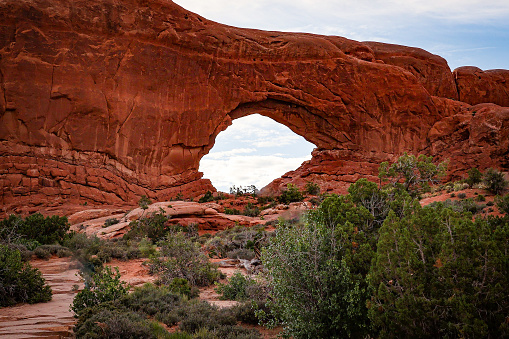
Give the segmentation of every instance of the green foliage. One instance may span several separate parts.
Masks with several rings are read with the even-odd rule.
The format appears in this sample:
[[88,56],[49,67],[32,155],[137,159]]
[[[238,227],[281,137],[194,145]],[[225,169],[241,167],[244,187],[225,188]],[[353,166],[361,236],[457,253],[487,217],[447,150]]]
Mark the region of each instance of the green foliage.
[[52,290],[46,283],[39,270],[31,267],[29,263],[24,263],[21,258],[21,254],[18,250],[14,250],[5,245],[0,244],[0,307],[8,306],[20,303],[31,303],[46,302],[52,299]]
[[486,189],[490,192],[497,195],[502,193],[506,189],[508,182],[504,178],[504,174],[492,168],[490,168],[485,171],[483,178],[483,182],[486,186]]
[[22,238],[26,240],[31,240],[36,241],[41,244],[45,244],[62,243],[66,238],[70,226],[66,217],[53,216],[49,217],[44,217],[41,213],[36,213],[29,216],[24,219],[15,215],[10,215],[9,218],[0,221],[0,241],[11,242],[18,238]]
[[369,326],[365,304],[370,295],[365,277],[368,271],[373,251],[365,232],[361,231],[372,217],[366,209],[357,207],[343,197],[329,196],[316,211],[311,212],[305,225],[289,226],[281,226],[275,230],[276,234],[262,253],[262,260],[269,276],[270,309],[280,320],[288,334],[296,338],[308,338],[313,337],[326,338],[358,337],[367,333]]
[[78,316],[87,309],[101,303],[116,300],[128,294],[129,287],[126,283],[121,281],[117,266],[113,272],[109,266],[105,266],[100,270],[90,276],[85,274],[81,274],[85,281],[85,288],[76,295],[71,306],[71,310]]
[[368,304],[370,317],[374,326],[381,330],[380,337],[450,337],[474,338],[481,337],[503,337],[509,335],[506,319],[509,309],[509,296],[507,292],[509,281],[509,258],[507,254],[509,250],[509,222],[493,222],[479,218],[472,222],[471,214],[455,212],[441,204],[423,208],[415,204],[413,209],[400,218],[391,212],[379,232],[379,239],[369,278],[370,284],[374,291],[373,297]]
[[243,275],[240,271],[236,271],[229,280],[227,284],[220,283],[215,290],[217,293],[221,295],[220,300],[237,300],[239,301],[246,300],[249,296],[247,292],[249,286],[257,283],[252,279]]
[[288,204],[292,202],[298,202],[303,200],[303,196],[299,189],[294,185],[292,184],[287,184],[287,189],[283,190],[278,198],[279,203]]
[[391,185],[396,186],[400,185],[413,196],[415,196],[422,191],[428,190],[430,184],[435,183],[444,175],[447,167],[447,163],[443,162],[437,165],[433,164],[432,157],[428,157],[422,154],[417,157],[413,155],[408,155],[405,151],[404,155],[400,156],[395,163],[391,165],[387,162],[383,162],[379,168],[379,177],[382,182],[388,181]]
[[141,239],[147,237],[155,242],[159,240],[164,238],[171,228],[171,225],[167,223],[169,217],[165,214],[164,210],[161,209],[157,212],[150,213],[146,216],[142,216],[137,220],[131,222],[129,231],[124,235],[123,239]]
[[263,226],[255,226],[251,227],[239,226],[219,232],[212,238],[207,241],[204,248],[212,257],[216,256],[221,258],[230,257],[236,260],[238,254],[240,259],[253,259],[244,256],[249,254],[245,250],[252,250],[257,247],[258,249],[267,242],[268,235]]
[[246,206],[242,214],[246,216],[255,217],[259,215],[260,213],[260,211],[258,207],[253,205],[250,201]]
[[111,226],[115,224],[118,224],[120,222],[119,219],[113,218],[110,218],[106,219],[104,224],[103,226],[104,228],[107,227]]
[[486,200],[486,199],[484,195],[481,194],[477,196],[475,200],[481,202],[487,201]]
[[305,187],[305,193],[309,194],[310,195],[317,195],[320,193],[320,189],[319,185],[313,182],[307,181]]
[[477,168],[471,168],[468,172],[468,178],[465,180],[467,184],[471,187],[475,186],[474,185],[482,182],[483,175],[482,174]]
[[171,291],[187,297],[190,298],[188,299],[194,298],[199,296],[199,290],[196,286],[191,286],[187,280],[182,278],[174,278],[168,285],[168,287]]
[[193,285],[200,286],[208,286],[219,279],[220,273],[214,265],[210,263],[205,255],[200,250],[199,245],[193,242],[182,233],[168,234],[164,241],[159,241],[160,251],[160,257],[154,258],[150,261],[150,266],[151,272],[158,274],[162,284],[169,284],[175,278],[183,278]]
[[509,194],[504,195],[506,196],[499,197],[501,196],[496,196],[495,199],[496,204],[498,208],[501,213],[509,214]]
[[198,202],[200,203],[204,203],[214,201],[214,197],[211,191],[207,191],[199,200]]
[[138,202],[138,206],[142,209],[144,210],[148,209],[148,206],[153,203],[152,202],[151,199],[149,199],[146,195],[142,195]]
[[466,197],[466,193],[465,193],[461,192],[463,193],[458,193],[457,197],[460,199],[465,199]]

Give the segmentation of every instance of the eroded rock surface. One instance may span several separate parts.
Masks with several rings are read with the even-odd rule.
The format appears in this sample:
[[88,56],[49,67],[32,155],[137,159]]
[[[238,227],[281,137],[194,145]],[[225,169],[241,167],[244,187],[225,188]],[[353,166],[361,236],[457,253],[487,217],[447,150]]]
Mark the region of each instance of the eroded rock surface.
[[[466,136],[458,122],[470,125],[469,131],[478,130],[479,118],[462,120],[451,116],[463,113],[464,107],[452,99],[461,99],[469,104],[487,101],[506,106],[507,78],[505,71],[486,71],[487,81],[470,80],[470,73],[458,69],[453,77],[444,59],[419,49],[378,43],[363,43],[339,37],[242,29],[218,24],[194,14],[167,0],[101,0],[97,1],[31,0],[5,0],[0,3],[0,185],[0,202],[6,212],[21,206],[35,207],[68,202],[79,204],[134,204],[142,193],[161,202],[181,195],[192,198],[215,188],[198,170],[200,159],[212,148],[216,136],[237,118],[254,113],[265,115],[285,125],[317,146],[311,161],[272,184],[268,189],[277,190],[289,180],[300,184],[312,178],[335,191],[342,191],[356,177],[375,174],[380,161],[394,159],[404,151],[450,157],[451,164],[459,174],[471,162],[507,167],[507,145],[502,140],[497,144],[484,138]],[[497,120],[489,134],[506,126],[507,117],[503,109],[492,106],[489,121]],[[452,135],[439,134],[449,124]],[[490,151],[478,151],[487,144]],[[463,143],[481,142],[474,147]]]

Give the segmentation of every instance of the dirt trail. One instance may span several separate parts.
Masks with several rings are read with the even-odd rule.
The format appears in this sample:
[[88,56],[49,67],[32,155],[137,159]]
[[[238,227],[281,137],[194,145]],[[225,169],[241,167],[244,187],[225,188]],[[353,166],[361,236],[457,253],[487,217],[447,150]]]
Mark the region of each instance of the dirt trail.
[[40,269],[44,277],[53,290],[53,297],[51,301],[46,303],[40,303],[31,305],[25,304],[0,309],[0,337],[13,339],[24,338],[68,338],[72,336],[72,327],[75,321],[72,313],[69,309],[75,294],[73,290],[73,285],[81,285],[77,274],[76,264],[71,258],[58,258],[54,257],[48,261],[42,260],[36,260],[31,262],[32,266]]

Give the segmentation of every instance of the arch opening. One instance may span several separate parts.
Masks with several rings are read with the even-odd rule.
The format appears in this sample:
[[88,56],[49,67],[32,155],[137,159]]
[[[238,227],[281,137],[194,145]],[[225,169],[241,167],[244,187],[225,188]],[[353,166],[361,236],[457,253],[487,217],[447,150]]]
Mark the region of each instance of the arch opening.
[[295,170],[305,161],[311,159],[311,152],[316,146],[294,132],[286,126],[268,117],[256,113],[236,118],[228,128],[217,135],[214,146],[201,160],[199,171],[204,173],[203,178],[209,178],[213,185],[218,191],[229,192],[232,186],[243,187],[254,185],[260,189],[289,171]]

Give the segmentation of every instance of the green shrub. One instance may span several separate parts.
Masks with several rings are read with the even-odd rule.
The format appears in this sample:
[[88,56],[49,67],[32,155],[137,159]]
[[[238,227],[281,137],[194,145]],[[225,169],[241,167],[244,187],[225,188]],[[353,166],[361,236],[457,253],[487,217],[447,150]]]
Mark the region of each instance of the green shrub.
[[175,310],[180,320],[179,328],[182,331],[190,333],[195,333],[204,327],[209,330],[213,330],[225,325],[236,325],[236,319],[226,310],[221,310],[216,306],[212,305],[207,302],[194,299],[188,302],[181,307]]
[[215,287],[216,292],[221,295],[220,298],[222,300],[237,300],[239,301],[248,299],[247,286],[256,284],[256,282],[252,279],[243,275],[241,272],[237,271],[231,277],[226,284],[220,283],[216,289]]
[[136,220],[131,222],[129,231],[125,234],[123,238],[127,240],[137,239],[141,239],[146,236],[155,242],[159,240],[164,238],[169,231],[171,227],[167,222],[169,218],[161,208],[158,212],[151,213]]
[[495,197],[495,201],[498,208],[501,213],[509,214],[509,194],[506,194],[506,195],[502,197],[498,196]]
[[227,258],[236,259],[240,259],[251,260],[255,258],[255,253],[253,250],[249,249],[242,248],[238,248],[231,251],[227,252],[226,256]]
[[211,191],[207,191],[199,200],[198,202],[200,203],[204,203],[214,201],[214,197]]
[[6,219],[0,221],[0,240],[7,242],[12,242],[6,238],[9,237],[21,237],[27,240],[34,240],[41,244],[45,244],[62,243],[67,237],[67,233],[70,226],[66,217],[53,216],[49,217],[44,217],[41,213],[36,213],[29,216],[24,219],[15,215],[11,215]]
[[34,252],[34,253],[38,258],[47,260],[51,258],[51,252],[46,249],[42,247],[37,247]]
[[224,213],[230,215],[241,215],[242,213],[237,209],[233,208],[229,208],[225,207],[224,209]]
[[292,184],[287,184],[287,189],[283,190],[278,198],[279,203],[288,204],[294,202],[298,202],[303,200],[303,196],[299,189],[294,185]]
[[465,199],[466,197],[466,193],[461,192],[463,193],[458,193],[458,195],[457,195],[459,199]]
[[246,216],[255,217],[259,215],[260,213],[260,211],[258,207],[253,205],[252,203],[248,203],[245,208],[242,214]]
[[482,174],[477,168],[471,168],[468,172],[468,178],[466,179],[466,183],[468,183],[470,187],[472,187],[477,184],[481,182],[482,182],[483,175]]
[[71,306],[71,310],[78,316],[88,308],[92,307],[101,303],[116,300],[128,294],[129,287],[126,283],[121,281],[117,266],[113,272],[110,267],[106,266],[96,273],[94,273],[90,276],[83,274],[81,275],[85,280],[85,288],[76,295]]
[[503,192],[507,186],[507,182],[504,178],[503,173],[491,168],[490,168],[485,171],[483,178],[483,183],[486,185],[486,189],[490,192],[494,194],[499,194]]
[[107,219],[106,219],[104,224],[103,227],[103,228],[111,226],[115,224],[118,224],[120,222],[119,219],[113,218],[109,218]]
[[134,339],[141,338],[157,338],[149,322],[139,314],[135,312],[123,310],[111,310],[103,309],[86,317],[82,316],[74,328],[75,338],[102,338],[106,339],[113,338],[130,338]]
[[214,265],[210,263],[205,255],[199,250],[199,245],[193,242],[182,233],[168,234],[164,241],[159,242],[161,257],[151,259],[150,264],[150,269],[152,273],[158,273],[161,284],[169,284],[175,278],[182,278],[197,286],[206,286],[211,284],[219,279],[220,273]]
[[318,184],[308,181],[305,186],[305,192],[310,195],[318,195],[320,192],[320,188]]
[[29,263],[22,262],[19,250],[12,250],[7,246],[0,244],[0,307],[13,305],[19,303],[31,303],[46,302],[52,299],[52,292],[50,287],[46,283],[39,270],[31,267]]
[[478,194],[475,200],[480,202],[484,202],[486,199],[484,195],[480,194],[479,196]]
[[182,278],[174,278],[168,285],[169,290],[175,293],[188,297],[189,299],[198,297],[199,295],[199,290],[196,286],[191,286],[187,280]]

